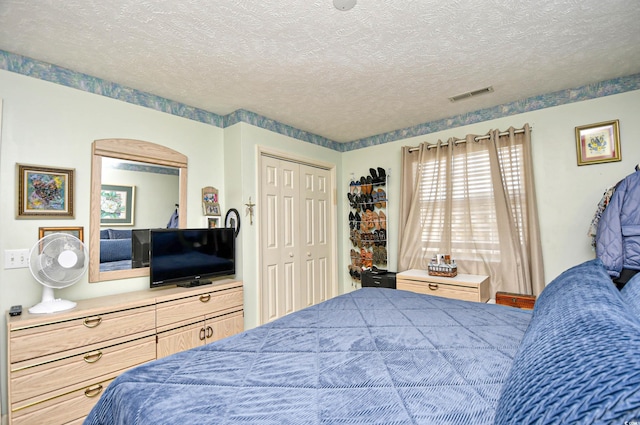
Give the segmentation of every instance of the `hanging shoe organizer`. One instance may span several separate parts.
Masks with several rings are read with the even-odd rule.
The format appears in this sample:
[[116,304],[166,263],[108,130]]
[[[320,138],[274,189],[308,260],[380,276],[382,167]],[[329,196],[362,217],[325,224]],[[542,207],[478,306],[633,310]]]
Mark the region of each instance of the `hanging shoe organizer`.
[[386,194],[388,176],[386,171],[383,167],[369,168],[370,174],[366,176],[362,176],[358,179],[352,176],[347,196],[350,204],[349,223],[351,243],[349,273],[354,281],[360,281],[362,269],[382,269],[386,268],[388,256],[387,251],[387,192]]

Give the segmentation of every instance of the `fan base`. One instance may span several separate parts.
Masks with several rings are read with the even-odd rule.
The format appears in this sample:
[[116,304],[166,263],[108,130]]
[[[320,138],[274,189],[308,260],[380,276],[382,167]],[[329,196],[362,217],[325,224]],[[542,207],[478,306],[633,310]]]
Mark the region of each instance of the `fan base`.
[[53,299],[55,300],[44,301],[37,304],[29,309],[29,313],[34,314],[42,314],[53,313],[68,310],[74,308],[78,303],[66,300],[58,299]]

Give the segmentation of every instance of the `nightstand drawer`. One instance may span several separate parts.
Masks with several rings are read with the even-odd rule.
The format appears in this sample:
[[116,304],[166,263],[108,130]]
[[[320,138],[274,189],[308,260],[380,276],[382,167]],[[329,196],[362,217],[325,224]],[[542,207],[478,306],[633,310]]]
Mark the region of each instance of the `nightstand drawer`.
[[405,290],[420,293],[468,301],[485,302],[489,301],[490,284],[489,276],[460,274],[454,277],[429,276],[426,270],[407,270],[396,275],[396,286],[398,290]]
[[479,301],[479,295],[477,289],[453,285],[438,283],[410,282],[405,281],[399,281],[397,284],[397,289],[419,293],[439,296],[443,297],[463,300],[468,301]]

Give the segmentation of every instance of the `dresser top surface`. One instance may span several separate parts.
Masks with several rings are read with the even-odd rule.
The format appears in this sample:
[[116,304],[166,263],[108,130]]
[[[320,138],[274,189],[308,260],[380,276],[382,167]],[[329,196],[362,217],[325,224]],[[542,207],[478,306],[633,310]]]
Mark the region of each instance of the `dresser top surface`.
[[458,274],[454,277],[430,276],[426,270],[416,269],[412,269],[398,273],[397,272],[396,279],[402,279],[402,278],[427,282],[448,283],[458,285],[470,284],[475,285],[479,285],[489,278],[489,276],[483,275]]
[[28,312],[28,307],[24,307],[21,316],[11,316],[6,312],[8,330],[49,323],[54,323],[116,311],[155,305],[156,303],[178,298],[203,294],[209,292],[233,288],[238,286],[242,288],[242,282],[230,279],[224,279],[219,281],[215,281],[211,284],[193,288],[167,287],[122,293],[86,299],[77,301],[76,307],[65,311],[48,314],[32,314]]

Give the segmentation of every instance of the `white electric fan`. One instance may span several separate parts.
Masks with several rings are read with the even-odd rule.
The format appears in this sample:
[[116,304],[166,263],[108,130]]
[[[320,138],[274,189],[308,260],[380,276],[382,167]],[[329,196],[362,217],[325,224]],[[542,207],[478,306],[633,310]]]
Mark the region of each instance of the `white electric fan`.
[[29,309],[30,313],[35,314],[52,313],[66,310],[76,307],[75,302],[54,298],[54,289],[59,289],[67,287],[78,281],[86,271],[88,264],[88,250],[82,241],[73,235],[62,233],[54,233],[41,238],[32,248],[29,255],[29,269],[36,280],[43,285],[42,301]]

